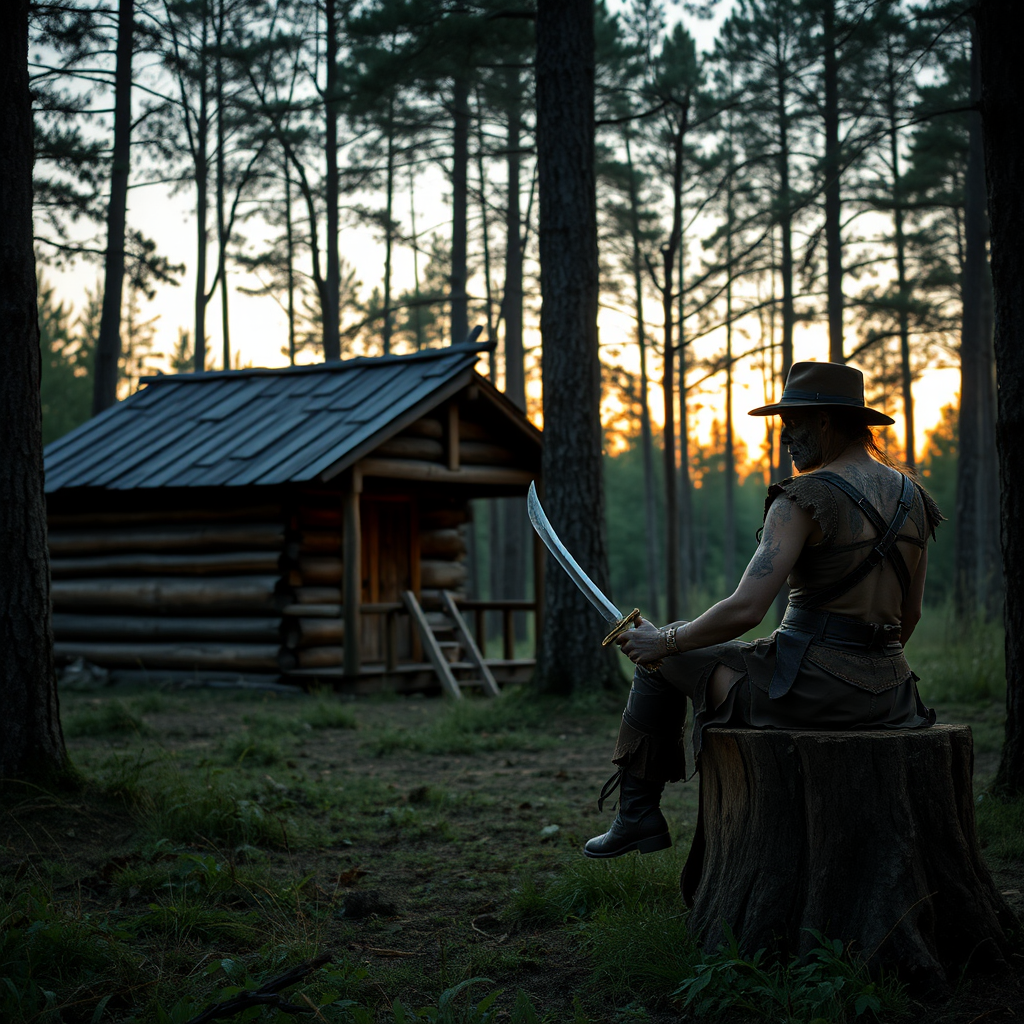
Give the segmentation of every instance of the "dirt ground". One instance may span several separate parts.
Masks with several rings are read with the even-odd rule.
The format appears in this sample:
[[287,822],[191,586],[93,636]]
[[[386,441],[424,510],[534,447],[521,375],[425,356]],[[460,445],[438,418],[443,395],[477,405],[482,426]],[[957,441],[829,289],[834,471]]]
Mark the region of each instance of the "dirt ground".
[[[307,948],[330,949],[363,972],[358,997],[386,1008],[397,995],[409,1006],[436,1002],[440,990],[470,977],[484,977],[510,995],[522,988],[545,1020],[618,1023],[629,1020],[664,1022],[689,1019],[665,1000],[638,1008],[620,994],[607,1000],[596,987],[580,931],[571,923],[531,922],[518,893],[560,877],[588,837],[603,831],[612,815],[598,812],[595,800],[609,773],[618,715],[611,707],[581,711],[546,705],[544,721],[512,739],[481,728],[472,733],[465,752],[435,731],[447,712],[441,699],[363,699],[346,703],[359,728],[318,728],[296,723],[311,699],[200,690],[171,692],[160,697],[112,690],[62,695],[70,754],[90,783],[82,793],[64,799],[42,794],[12,806],[0,817],[0,871],[8,881],[46,875],[57,894],[74,895],[84,915],[145,915],[161,897],[139,880],[183,849],[216,855],[234,866],[253,859],[282,887],[286,880],[303,879],[293,910],[255,930],[257,943],[302,934]],[[145,799],[126,800],[107,779],[130,771],[146,786],[147,773],[174,770],[194,792],[235,781],[281,823],[280,842],[240,843],[195,831],[190,841],[162,840]],[[949,1006],[914,1008],[911,1019],[977,1024],[1024,1017],[1015,978],[964,984]],[[151,971],[179,972],[199,994],[198,968],[220,955],[247,955],[247,946],[178,935],[173,949],[147,949]],[[681,867],[696,817],[696,782],[670,786],[664,804],[677,844],[661,856],[670,875]],[[995,864],[997,885],[1021,914],[1024,873],[1018,864]],[[97,1024],[131,1019],[137,999],[113,1000]],[[112,701],[129,710],[129,721],[107,731],[96,724]],[[995,768],[995,754],[983,752],[977,759],[981,780]],[[410,749],[410,737],[426,737],[429,751]]]

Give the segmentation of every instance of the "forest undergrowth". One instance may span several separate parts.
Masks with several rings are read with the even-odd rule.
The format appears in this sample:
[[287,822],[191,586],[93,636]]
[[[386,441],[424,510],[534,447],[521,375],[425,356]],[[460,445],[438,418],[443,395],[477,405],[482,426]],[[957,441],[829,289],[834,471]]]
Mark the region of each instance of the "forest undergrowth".
[[[103,688],[61,691],[64,727],[84,788],[73,794],[32,793],[5,797],[0,862],[0,1021],[79,1024],[182,1024],[211,1004],[257,986],[320,953],[332,958],[286,994],[315,1021],[396,1024],[407,1021],[622,1024],[635,1021],[967,1021],[1024,1012],[1012,982],[963,980],[950,1004],[922,1006],[892,979],[873,979],[826,935],[807,964],[779,964],[722,950],[718,957],[703,957],[689,938],[678,883],[696,816],[696,784],[671,786],[664,800],[676,845],[656,856],[589,862],[578,848],[608,823],[594,801],[608,773],[622,694],[561,702],[513,689],[498,699],[450,703],[439,698],[342,699],[326,693],[297,696],[201,690]],[[943,721],[967,722],[975,732],[978,832],[1000,889],[1019,912],[1024,885],[1024,808],[987,795],[1002,738],[1001,636],[985,626],[959,636],[933,611],[907,651]],[[282,1011],[254,1006],[234,1020],[292,1020]]]

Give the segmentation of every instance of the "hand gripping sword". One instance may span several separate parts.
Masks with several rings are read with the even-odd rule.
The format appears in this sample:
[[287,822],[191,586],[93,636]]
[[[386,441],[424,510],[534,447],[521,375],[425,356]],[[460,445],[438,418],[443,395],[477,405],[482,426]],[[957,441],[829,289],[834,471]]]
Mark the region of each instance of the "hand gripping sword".
[[631,629],[639,622],[640,610],[636,609],[624,616],[581,568],[563,544],[550,524],[537,495],[535,484],[531,481],[527,500],[529,517],[535,530],[553,557],[602,616],[611,628],[601,645],[607,646],[623,633]]

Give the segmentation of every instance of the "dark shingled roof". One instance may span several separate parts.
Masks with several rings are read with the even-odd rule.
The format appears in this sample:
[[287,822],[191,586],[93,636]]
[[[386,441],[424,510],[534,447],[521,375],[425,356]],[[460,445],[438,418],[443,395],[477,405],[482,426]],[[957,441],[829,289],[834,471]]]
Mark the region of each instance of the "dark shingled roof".
[[313,480],[329,469],[332,475],[350,465],[416,418],[474,380],[476,361],[490,346],[471,344],[429,350],[415,355],[356,359],[299,367],[169,375],[144,378],[145,387],[45,448],[46,493],[78,487],[99,487],[115,490],[142,488],[268,485]]

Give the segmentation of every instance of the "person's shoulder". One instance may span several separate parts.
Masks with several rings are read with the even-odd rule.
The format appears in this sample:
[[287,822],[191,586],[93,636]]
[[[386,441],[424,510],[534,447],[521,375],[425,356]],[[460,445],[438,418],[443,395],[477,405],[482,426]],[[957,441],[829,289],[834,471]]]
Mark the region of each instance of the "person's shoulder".
[[828,543],[835,538],[838,528],[838,508],[832,488],[825,478],[817,477],[815,472],[808,472],[770,484],[765,505],[765,516],[773,503],[780,497],[786,498],[811,515],[821,528],[824,542]]

